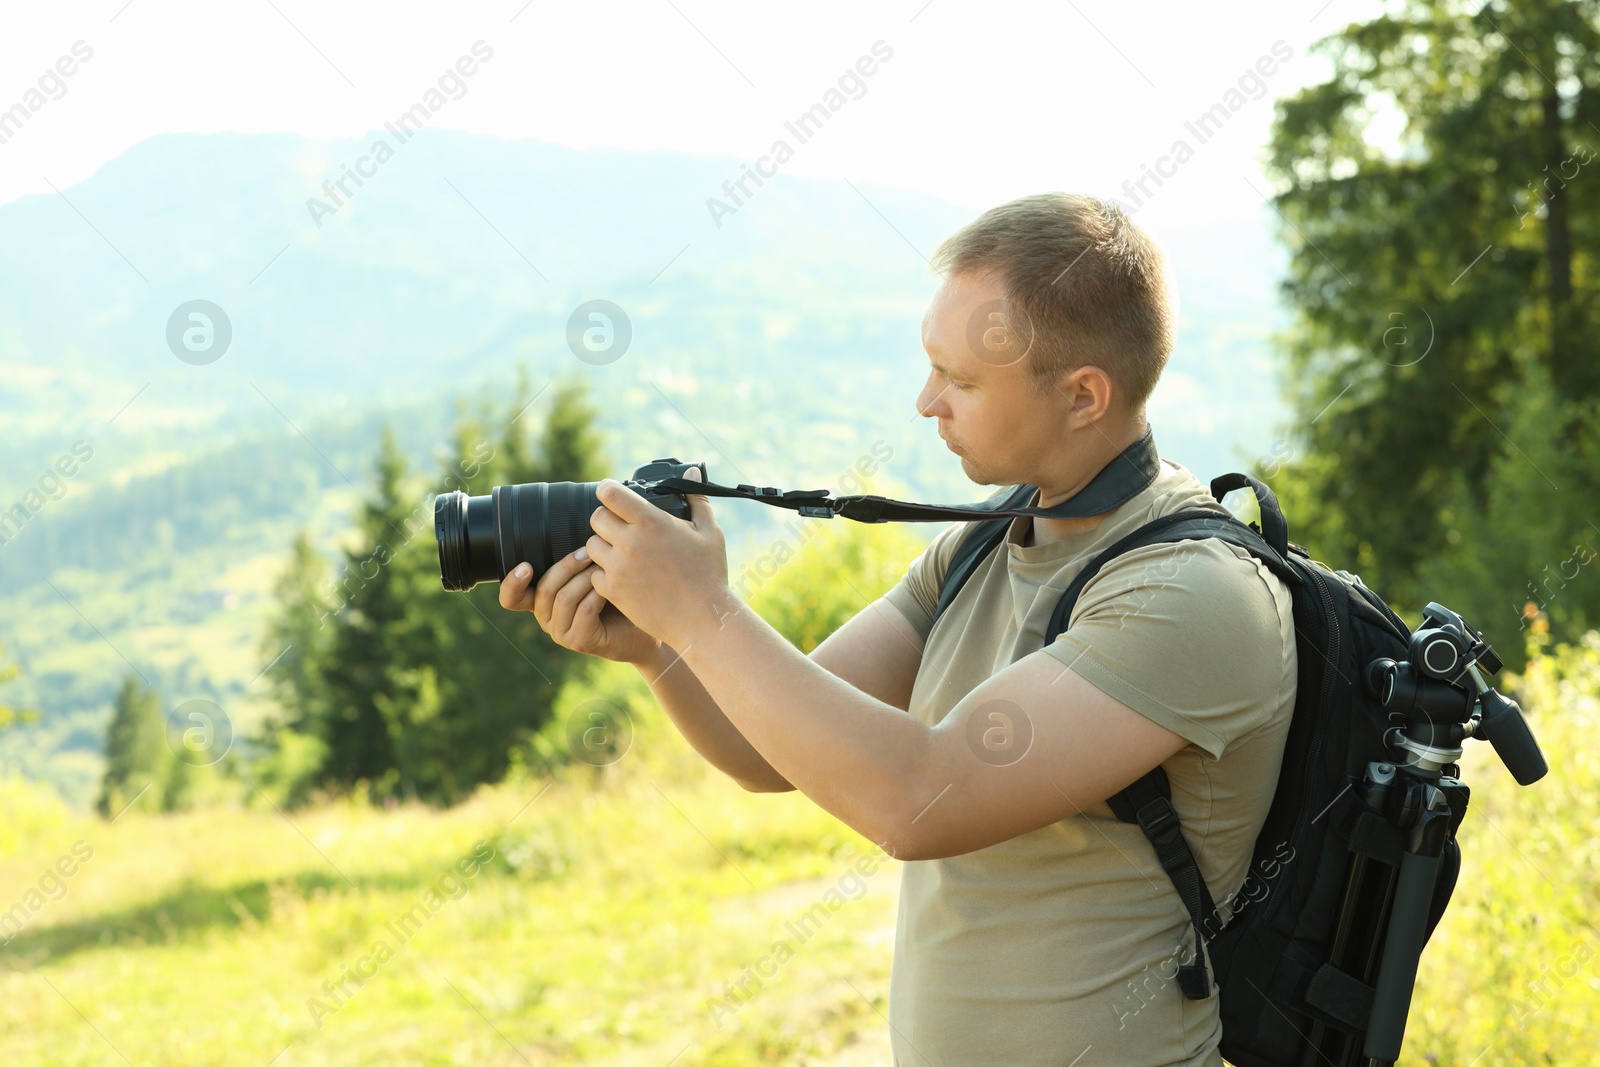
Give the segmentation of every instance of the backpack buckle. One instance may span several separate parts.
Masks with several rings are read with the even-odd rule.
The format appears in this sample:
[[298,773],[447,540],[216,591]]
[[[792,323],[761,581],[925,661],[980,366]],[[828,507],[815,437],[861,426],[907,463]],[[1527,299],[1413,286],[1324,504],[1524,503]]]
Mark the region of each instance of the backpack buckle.
[[1164,844],[1176,838],[1179,832],[1180,820],[1169,799],[1165,797],[1155,797],[1137,810],[1136,816],[1141,827],[1153,842]]

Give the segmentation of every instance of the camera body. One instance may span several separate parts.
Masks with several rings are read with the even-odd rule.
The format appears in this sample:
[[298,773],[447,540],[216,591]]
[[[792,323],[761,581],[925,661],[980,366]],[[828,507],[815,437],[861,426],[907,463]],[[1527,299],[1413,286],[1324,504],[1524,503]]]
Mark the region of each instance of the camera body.
[[689,468],[698,469],[703,483],[709,480],[705,463],[684,463],[672,457],[653,460],[638,467],[625,483],[664,511],[687,521],[690,517],[689,503],[685,495],[677,491],[664,489],[646,489],[642,487],[667,478],[684,478]]
[[[532,565],[534,583],[552,565],[585,543],[593,533],[589,520],[598,507],[597,482],[538,482],[496,486],[487,495],[473,496],[457,491],[437,496],[435,502],[435,534],[438,547],[442,584],[446,590],[465,591],[483,582],[500,581],[523,561]],[[688,521],[690,506],[683,492],[654,487],[663,478],[683,477],[690,468],[699,469],[703,481],[710,480],[704,463],[684,463],[672,456],[644,463],[623,483],[665,512]]]

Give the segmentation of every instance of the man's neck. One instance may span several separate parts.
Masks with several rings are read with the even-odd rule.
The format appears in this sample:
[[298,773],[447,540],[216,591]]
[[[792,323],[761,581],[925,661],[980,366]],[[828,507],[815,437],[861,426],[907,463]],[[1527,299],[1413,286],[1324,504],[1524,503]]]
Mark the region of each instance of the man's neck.
[[1025,524],[1022,534],[1021,547],[1029,547],[1053,543],[1073,534],[1093,529],[1104,521],[1105,515],[1073,519],[1039,519],[1031,517],[1022,520]]
[[[1086,433],[1092,433],[1094,446],[1088,455],[1078,461],[1069,475],[1070,483],[1064,486],[1041,486],[1036,507],[1047,508],[1071,498],[1084,488],[1114,459],[1143,436],[1149,427],[1142,414],[1116,432],[1094,426]],[[1052,519],[1031,517],[1023,520],[1022,545],[1028,547],[1053,543],[1067,536],[1096,528],[1106,519],[1104,514],[1079,518]]]

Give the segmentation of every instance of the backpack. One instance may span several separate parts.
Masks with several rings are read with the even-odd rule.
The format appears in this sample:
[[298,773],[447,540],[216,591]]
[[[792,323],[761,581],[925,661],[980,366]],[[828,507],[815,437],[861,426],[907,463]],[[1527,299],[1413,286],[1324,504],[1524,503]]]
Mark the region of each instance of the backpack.
[[[1285,583],[1292,596],[1298,658],[1297,693],[1279,779],[1242,891],[1257,880],[1267,889],[1260,897],[1237,892],[1235,912],[1220,929],[1211,897],[1181,830],[1164,770],[1159,766],[1106,802],[1120,821],[1139,824],[1189,912],[1195,938],[1194,954],[1177,971],[1178,988],[1191,1000],[1212,996],[1206,961],[1208,954],[1220,994],[1221,1054],[1236,1067],[1281,1067],[1302,1062],[1342,1043],[1353,1056],[1369,1024],[1384,919],[1352,927],[1365,945],[1332,945],[1356,858],[1398,866],[1405,846],[1398,829],[1358,799],[1369,763],[1402,763],[1404,754],[1387,742],[1390,721],[1384,707],[1361,685],[1367,666],[1378,657],[1406,660],[1410,630],[1355,574],[1331,570],[1288,539],[1288,526],[1274,493],[1254,477],[1236,473],[1215,478],[1209,488],[1216,500],[1247,485],[1256,493],[1261,522],[1248,524],[1215,511],[1189,510],[1162,516],[1121,538],[1086,564],[1061,597],[1045,634],[1046,647],[1065,629],[1081,590],[1106,565],[1126,551],[1151,544],[1216,537],[1246,550]],[[1011,519],[974,520],[953,553],[933,618],[936,623],[984,558],[1004,541]],[[1453,891],[1461,860],[1454,832],[1464,809],[1450,823],[1422,941],[1431,935]],[[1027,507],[1036,487],[1022,486],[980,505],[991,510]],[[1329,962],[1338,950],[1340,960],[1364,959],[1353,975]]]

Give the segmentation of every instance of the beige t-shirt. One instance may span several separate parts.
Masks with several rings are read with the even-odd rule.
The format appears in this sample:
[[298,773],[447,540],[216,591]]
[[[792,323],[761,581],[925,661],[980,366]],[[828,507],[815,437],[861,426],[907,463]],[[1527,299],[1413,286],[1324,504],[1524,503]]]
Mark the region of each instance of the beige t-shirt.
[[[977,684],[1030,654],[1052,655],[1106,693],[1191,742],[1164,763],[1183,830],[1225,922],[1242,885],[1277,782],[1297,684],[1292,600],[1284,584],[1245,552],[1216,539],[1146,547],[1121,556],[1085,586],[1065,630],[1049,648],[1041,648],[1051,614],[1072,577],[1099,551],[1154,517],[1193,507],[1228,512],[1188,470],[1164,460],[1155,482],[1092,528],[1046,544],[1022,545],[1026,519],[1012,519],[1005,545],[982,562],[929,636],[940,584],[966,522],[942,530],[887,596],[927,640],[908,713],[933,726]],[[891,1039],[897,1066],[1221,1067],[1218,999],[1188,1001],[1176,985],[1176,966],[1190,958],[1194,932],[1186,910],[1138,825],[1121,823],[1103,802],[1048,826],[964,855],[904,863],[890,994]]]

